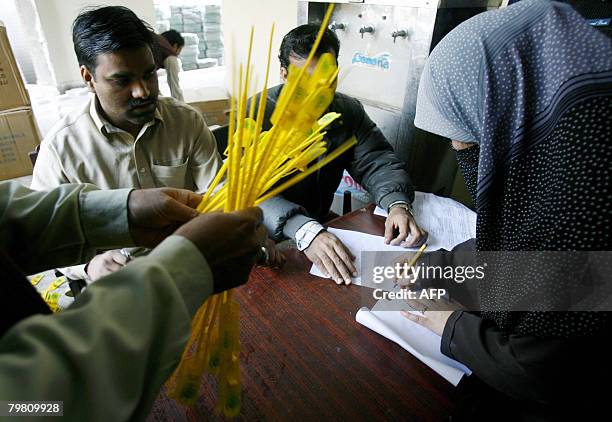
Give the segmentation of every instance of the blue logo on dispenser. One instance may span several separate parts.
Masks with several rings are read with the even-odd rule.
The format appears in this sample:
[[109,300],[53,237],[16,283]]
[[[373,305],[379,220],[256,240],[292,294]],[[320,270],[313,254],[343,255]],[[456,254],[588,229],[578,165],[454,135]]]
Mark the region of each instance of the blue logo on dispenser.
[[359,52],[355,52],[352,59],[352,64],[354,65],[366,67],[374,69],[386,71],[390,69],[391,61],[391,55],[388,53],[381,53],[377,55],[373,56],[369,56]]
[[612,20],[612,18],[600,18],[598,19],[591,19],[587,20],[588,24],[595,27],[600,27],[611,26]]

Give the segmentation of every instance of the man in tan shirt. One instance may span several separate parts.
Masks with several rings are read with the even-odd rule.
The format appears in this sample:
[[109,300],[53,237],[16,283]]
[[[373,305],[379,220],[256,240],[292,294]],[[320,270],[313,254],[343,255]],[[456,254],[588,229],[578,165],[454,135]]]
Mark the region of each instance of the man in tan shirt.
[[[183,188],[199,192],[205,191],[220,168],[222,163],[215,141],[202,116],[194,109],[171,98],[158,98],[159,93],[151,29],[128,8],[114,6],[88,10],[77,17],[73,26],[73,39],[82,79],[93,95],[86,107],[62,119],[43,140],[34,170],[32,189],[47,190],[64,183],[92,183],[103,189],[168,187]],[[127,257],[116,249],[97,256],[86,267],[89,278],[96,279],[120,268],[127,262]]]
[[38,190],[48,190],[64,183],[92,183],[103,189],[134,187],[138,188],[167,187],[183,188],[199,192],[205,191],[222,164],[213,136],[198,111],[171,98],[161,98],[157,100],[153,121],[145,123],[135,136],[111,123],[101,111],[96,95],[82,109],[62,119],[43,140],[33,173],[32,188]]

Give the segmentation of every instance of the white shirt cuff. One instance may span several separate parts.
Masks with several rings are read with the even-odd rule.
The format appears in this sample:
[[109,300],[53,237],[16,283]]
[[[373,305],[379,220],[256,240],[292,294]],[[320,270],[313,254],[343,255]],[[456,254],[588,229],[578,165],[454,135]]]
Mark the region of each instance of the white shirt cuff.
[[316,221],[312,220],[302,225],[296,232],[295,239],[298,251],[302,251],[309,247],[311,243],[314,239],[321,231],[325,229],[321,224]]

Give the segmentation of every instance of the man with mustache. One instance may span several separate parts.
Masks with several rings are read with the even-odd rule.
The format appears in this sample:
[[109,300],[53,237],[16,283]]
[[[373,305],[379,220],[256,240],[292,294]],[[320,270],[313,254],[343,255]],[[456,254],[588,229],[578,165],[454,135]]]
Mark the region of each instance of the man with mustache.
[[[126,7],[111,6],[84,10],[74,21],[72,29],[74,47],[83,81],[93,95],[87,106],[63,118],[49,133],[42,142],[34,170],[32,188],[38,190],[48,190],[65,183],[91,183],[102,189],[170,187],[202,192],[206,190],[222,164],[214,139],[203,118],[196,110],[171,98],[158,98],[159,92],[154,56],[155,44],[151,28]],[[97,279],[126,265],[128,256],[115,249],[97,256],[82,270],[69,271],[69,277]]]

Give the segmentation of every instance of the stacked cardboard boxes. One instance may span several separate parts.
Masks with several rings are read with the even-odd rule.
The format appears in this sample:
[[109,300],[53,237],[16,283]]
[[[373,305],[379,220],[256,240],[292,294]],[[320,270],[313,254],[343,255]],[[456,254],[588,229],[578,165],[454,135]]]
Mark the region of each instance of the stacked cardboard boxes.
[[223,65],[223,56],[224,52],[222,27],[221,20],[221,6],[217,5],[207,5],[205,8],[203,41],[205,41],[206,49],[206,56],[204,57],[217,59],[219,65]]
[[171,29],[170,19],[171,17],[171,11],[170,6],[166,5],[155,4],[155,28],[157,33],[160,34]]
[[185,41],[185,45],[182,50],[180,57],[182,64],[183,70],[187,71],[190,70],[194,70],[198,68],[197,63],[199,51],[198,47],[199,41],[197,34],[193,33],[181,33]]
[[156,3],[156,27],[160,33],[170,28],[180,32],[185,39],[185,45],[180,56],[183,70],[192,70],[216,66],[223,64],[224,49],[223,44],[223,36],[221,22],[221,6],[217,5],[195,6],[172,6],[166,7]]
[[0,180],[4,180],[27,175],[32,173],[32,166],[28,154],[40,143],[40,138],[30,105],[30,100],[23,81],[19,72],[15,58],[8,40],[6,27],[0,22]]

